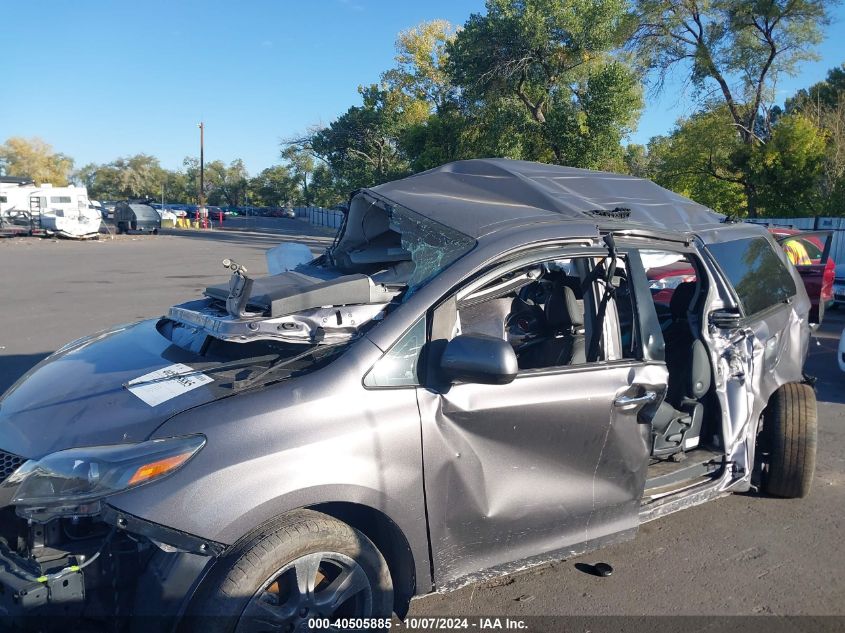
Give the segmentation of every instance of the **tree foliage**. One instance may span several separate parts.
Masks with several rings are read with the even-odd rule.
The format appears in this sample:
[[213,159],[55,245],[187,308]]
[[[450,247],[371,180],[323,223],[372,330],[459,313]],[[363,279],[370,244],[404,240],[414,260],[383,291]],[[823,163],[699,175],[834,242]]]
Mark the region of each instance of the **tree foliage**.
[[749,162],[750,176],[755,186],[759,204],[769,216],[789,216],[813,215],[821,210],[818,182],[822,175],[826,145],[823,133],[810,118],[800,114],[790,114],[779,119],[773,128],[770,138],[754,152]]
[[395,44],[397,53],[395,59],[398,65],[382,74],[382,83],[392,90],[399,90],[411,99],[429,105],[434,111],[439,112],[448,107],[455,97],[455,87],[449,74],[447,46],[454,41],[457,30],[451,23],[445,20],[434,20],[423,23],[399,33]]
[[73,165],[73,159],[63,154],[54,152],[52,147],[40,138],[35,137],[27,139],[20,137],[10,137],[0,148],[0,170],[4,175],[32,179],[36,184],[49,183],[58,186],[67,186]]
[[425,119],[428,115],[415,99],[409,98],[400,91],[388,89],[375,85],[360,89],[364,105],[351,107],[334,122],[313,134],[308,143],[312,152],[325,162],[340,187],[347,191],[388,181],[410,173],[408,162],[399,146],[399,138],[404,128]]
[[205,165],[205,184],[208,190],[207,199],[209,204],[217,206],[236,206],[244,204],[249,175],[241,159],[235,159],[227,166],[223,161],[215,160]]
[[276,207],[290,205],[297,201],[299,190],[299,183],[286,166],[276,165],[264,169],[248,182],[249,202],[253,206]]
[[454,83],[460,86],[464,98],[473,106],[509,108],[514,99],[521,103],[530,123],[518,126],[533,139],[522,149],[531,148],[532,155],[519,156],[578,166],[597,166],[606,159],[607,152],[619,152],[619,140],[633,127],[641,108],[640,85],[631,67],[614,52],[623,44],[631,26],[631,17],[623,0],[579,0],[563,3],[553,0],[488,0],[486,14],[473,14],[446,49],[449,55],[448,66]]
[[[761,111],[766,111],[774,96],[773,86],[779,75],[794,73],[800,62],[817,57],[813,49],[821,40],[823,27],[829,23],[829,0],[637,0],[640,23],[633,42],[645,66],[658,74],[658,87],[668,73],[680,65],[706,105],[717,97],[725,105],[740,141],[749,147],[757,145],[763,140],[760,133]],[[750,215],[755,215],[757,196],[750,173],[746,170],[744,181],[747,207]],[[762,116],[763,128],[768,127],[768,116]]]
[[91,197],[97,199],[111,199],[158,198],[165,178],[165,170],[161,167],[157,158],[142,153],[133,156],[121,157],[106,165],[87,164],[74,173],[74,180],[86,186]]
[[710,110],[705,110],[679,122],[671,134],[652,138],[648,146],[648,160],[647,175],[659,184],[721,212],[731,215],[744,215],[746,208],[745,188],[740,166],[743,147],[732,126],[730,114],[724,106]]
[[845,64],[830,70],[825,80],[799,91],[791,98],[786,100],[786,113],[800,113],[810,119],[825,134],[826,148],[819,185],[820,212],[828,214],[845,214]]

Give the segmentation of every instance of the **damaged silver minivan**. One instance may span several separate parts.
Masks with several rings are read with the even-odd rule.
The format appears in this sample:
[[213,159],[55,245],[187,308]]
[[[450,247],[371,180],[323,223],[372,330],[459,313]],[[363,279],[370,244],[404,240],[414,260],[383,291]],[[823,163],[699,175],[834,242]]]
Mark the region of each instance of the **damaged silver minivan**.
[[289,631],[333,623],[379,629],[393,612],[403,617],[413,596],[454,588],[633,537],[641,523],[736,491],[761,490],[780,497],[804,497],[811,485],[815,458],[816,406],[813,388],[802,370],[808,347],[810,300],[794,268],[764,227],[734,222],[642,178],[498,159],[463,161],[354,193],[334,243],[315,260],[283,247],[283,272],[254,280],[238,263],[225,260],[231,278],[154,320],[124,325],[70,343],[27,373],[0,400],[0,614],[29,624],[36,615],[107,619],[140,630]]

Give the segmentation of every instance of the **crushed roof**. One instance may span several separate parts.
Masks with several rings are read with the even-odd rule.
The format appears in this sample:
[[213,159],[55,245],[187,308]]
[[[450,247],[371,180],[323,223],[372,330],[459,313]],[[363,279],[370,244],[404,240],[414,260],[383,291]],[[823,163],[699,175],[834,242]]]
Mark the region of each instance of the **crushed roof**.
[[373,187],[368,190],[399,205],[474,237],[485,235],[504,225],[561,219],[583,222],[589,220],[604,225],[617,222],[670,230],[688,231],[721,223],[724,216],[648,180],[626,175],[508,159],[475,159],[450,163],[406,178]]

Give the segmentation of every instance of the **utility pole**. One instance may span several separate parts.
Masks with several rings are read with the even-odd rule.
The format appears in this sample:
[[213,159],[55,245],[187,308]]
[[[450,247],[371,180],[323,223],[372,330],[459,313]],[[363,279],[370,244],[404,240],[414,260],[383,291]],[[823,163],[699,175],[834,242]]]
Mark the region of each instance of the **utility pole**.
[[200,132],[200,180],[198,200],[198,210],[204,207],[204,123],[200,122],[198,125]]

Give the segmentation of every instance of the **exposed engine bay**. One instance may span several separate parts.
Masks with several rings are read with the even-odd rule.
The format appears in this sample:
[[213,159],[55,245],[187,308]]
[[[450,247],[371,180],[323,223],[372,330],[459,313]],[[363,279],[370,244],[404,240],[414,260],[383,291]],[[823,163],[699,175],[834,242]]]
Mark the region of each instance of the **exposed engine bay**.
[[206,287],[204,298],[173,306],[166,318],[190,330],[192,335],[200,331],[211,337],[232,342],[274,340],[300,344],[327,345],[350,340],[359,335],[367,325],[384,317],[392,302],[400,301],[474,246],[474,240],[448,227],[380,199],[370,192],[359,192],[352,198],[348,212],[334,242],[324,254],[311,261],[292,261],[288,256],[284,272],[256,279],[251,278],[244,267],[227,259],[223,265],[232,272],[229,284]]

